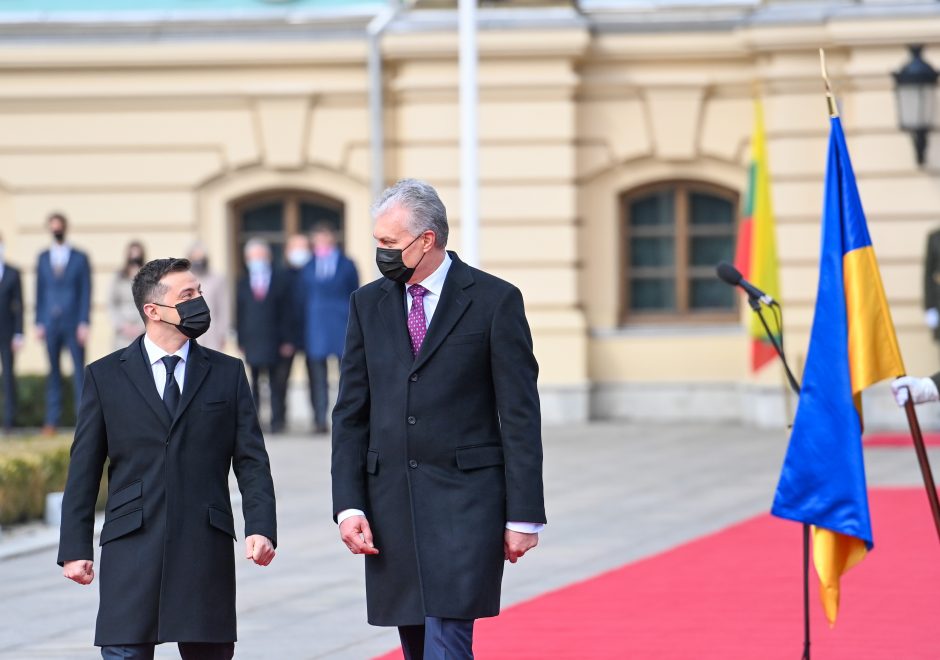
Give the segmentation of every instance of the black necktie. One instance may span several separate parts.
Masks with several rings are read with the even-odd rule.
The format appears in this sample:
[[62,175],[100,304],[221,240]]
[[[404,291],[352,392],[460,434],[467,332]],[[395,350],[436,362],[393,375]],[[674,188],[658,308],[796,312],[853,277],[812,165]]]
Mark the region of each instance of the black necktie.
[[182,357],[175,355],[168,355],[161,358],[166,370],[166,381],[163,393],[163,401],[171,417],[175,417],[176,412],[180,401],[181,395],[179,387],[175,377],[175,369]]

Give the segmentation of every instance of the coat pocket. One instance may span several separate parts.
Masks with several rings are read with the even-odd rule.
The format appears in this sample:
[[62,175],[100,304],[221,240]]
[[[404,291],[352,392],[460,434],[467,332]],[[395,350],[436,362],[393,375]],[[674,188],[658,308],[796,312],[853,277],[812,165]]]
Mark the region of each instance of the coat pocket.
[[503,448],[499,445],[475,445],[477,446],[458,447],[456,450],[456,461],[459,469],[466,471],[487,467],[498,466],[504,465],[504,459]]
[[143,523],[142,512],[142,508],[138,508],[120,515],[105,522],[100,535],[99,544],[102,546],[109,542],[126,535],[142,527]]
[[214,401],[206,402],[202,404],[202,410],[208,412],[224,410],[228,407],[228,401]]
[[113,511],[126,504],[142,497],[142,480],[137,480],[126,485],[114,492],[107,498],[107,511]]
[[367,451],[366,460],[366,470],[369,474],[376,475],[378,470],[378,465],[379,451],[371,449]]
[[234,527],[234,520],[232,514],[220,508],[211,505],[208,507],[209,525],[225,533],[233,539],[237,540]]
[[459,334],[449,335],[444,341],[443,345],[473,344],[484,343],[486,336],[486,332],[476,332],[474,333]]

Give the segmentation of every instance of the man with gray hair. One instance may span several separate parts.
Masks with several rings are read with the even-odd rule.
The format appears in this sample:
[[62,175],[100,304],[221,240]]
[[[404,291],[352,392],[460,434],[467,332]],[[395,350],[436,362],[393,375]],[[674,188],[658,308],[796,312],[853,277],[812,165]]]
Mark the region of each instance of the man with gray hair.
[[498,615],[504,561],[515,562],[537,544],[544,518],[538,370],[520,291],[515,286],[461,262],[455,253],[446,251],[448,232],[446,208],[428,183],[405,179],[386,190],[373,207],[377,265],[383,277],[352,294],[338,398],[333,414],[333,509],[343,542],[352,553],[365,555],[368,621],[377,626],[398,626],[406,660],[472,659],[473,620]]

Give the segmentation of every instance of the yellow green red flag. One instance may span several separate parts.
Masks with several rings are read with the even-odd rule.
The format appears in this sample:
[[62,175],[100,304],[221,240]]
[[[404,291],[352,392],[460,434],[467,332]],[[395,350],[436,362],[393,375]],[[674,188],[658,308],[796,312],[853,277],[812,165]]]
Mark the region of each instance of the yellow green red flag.
[[[751,154],[748,190],[739,230],[735,260],[735,265],[745,278],[776,300],[780,301],[780,293],[775,223],[773,214],[762,107],[760,101],[756,99],[754,125],[751,143]],[[764,333],[764,328],[755,314],[750,317],[750,334],[752,341],[752,370],[756,372],[776,357],[775,349]]]

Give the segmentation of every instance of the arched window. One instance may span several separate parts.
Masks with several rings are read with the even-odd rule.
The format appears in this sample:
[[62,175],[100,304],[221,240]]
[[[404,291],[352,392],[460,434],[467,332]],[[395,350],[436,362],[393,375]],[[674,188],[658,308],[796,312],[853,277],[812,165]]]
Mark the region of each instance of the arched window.
[[622,196],[621,250],[622,258],[621,319],[622,323],[678,321],[724,321],[736,318],[737,299],[732,288],[715,277],[715,265],[722,260],[733,261],[737,223],[738,195],[733,191],[702,182],[680,181],[659,183],[630,191]]
[[295,233],[308,233],[316,224],[325,223],[335,227],[342,244],[344,227],[344,207],[341,201],[316,193],[296,190],[274,190],[255,194],[232,203],[234,264],[240,269],[243,265],[243,247],[248,240],[256,237],[266,240],[271,246],[275,264],[283,265],[283,249],[286,238]]

